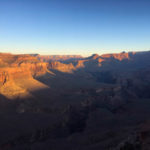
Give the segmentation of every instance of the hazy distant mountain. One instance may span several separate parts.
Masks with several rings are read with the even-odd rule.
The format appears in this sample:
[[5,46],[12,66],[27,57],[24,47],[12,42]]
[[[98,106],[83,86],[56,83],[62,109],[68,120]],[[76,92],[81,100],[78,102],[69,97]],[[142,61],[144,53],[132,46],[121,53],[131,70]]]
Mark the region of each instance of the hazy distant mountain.
[[80,55],[39,55],[37,56],[39,60],[46,61],[46,62],[53,61],[61,61],[72,60],[76,60],[84,58]]

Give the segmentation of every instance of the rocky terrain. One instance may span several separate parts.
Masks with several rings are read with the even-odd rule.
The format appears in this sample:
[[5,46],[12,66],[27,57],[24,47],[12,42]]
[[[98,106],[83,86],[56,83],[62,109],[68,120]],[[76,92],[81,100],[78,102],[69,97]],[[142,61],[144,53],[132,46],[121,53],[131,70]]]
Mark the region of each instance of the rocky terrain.
[[150,51],[144,52],[135,52],[98,55],[98,53],[86,58],[79,56],[42,56],[37,54],[21,55],[16,55],[5,53],[0,53],[0,140],[0,150],[58,150],[62,149],[73,150],[149,150],[150,144],[150,127],[149,129],[150,120]]

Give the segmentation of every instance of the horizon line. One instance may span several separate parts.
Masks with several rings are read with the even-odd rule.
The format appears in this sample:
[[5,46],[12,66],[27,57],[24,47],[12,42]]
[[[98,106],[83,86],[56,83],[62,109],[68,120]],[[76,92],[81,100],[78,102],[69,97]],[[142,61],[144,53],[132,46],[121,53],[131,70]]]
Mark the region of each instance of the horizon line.
[[34,53],[25,53],[19,52],[21,53],[13,52],[4,52],[0,51],[0,55],[1,53],[5,54],[20,55],[34,55],[49,56],[80,56],[85,57],[90,56],[94,54],[102,55],[105,54],[113,54],[126,53],[137,52],[135,53],[140,52],[146,52],[150,51],[150,50],[144,50],[136,51],[138,50],[133,51],[127,50],[128,51],[123,50],[119,52],[108,52],[100,54],[96,52],[97,53],[93,52],[94,53],[86,55],[80,54],[50,54],[46,53],[48,54]]

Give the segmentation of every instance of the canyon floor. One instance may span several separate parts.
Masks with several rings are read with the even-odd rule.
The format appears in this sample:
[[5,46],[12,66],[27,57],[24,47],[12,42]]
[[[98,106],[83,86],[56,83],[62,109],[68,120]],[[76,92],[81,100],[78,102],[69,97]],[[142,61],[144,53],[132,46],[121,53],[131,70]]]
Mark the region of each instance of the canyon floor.
[[86,150],[149,150],[150,144],[150,58],[150,51],[136,53],[136,52],[100,55],[95,54],[89,57],[84,58],[80,56],[42,56],[37,54],[21,55],[17,55],[0,53],[0,150]]

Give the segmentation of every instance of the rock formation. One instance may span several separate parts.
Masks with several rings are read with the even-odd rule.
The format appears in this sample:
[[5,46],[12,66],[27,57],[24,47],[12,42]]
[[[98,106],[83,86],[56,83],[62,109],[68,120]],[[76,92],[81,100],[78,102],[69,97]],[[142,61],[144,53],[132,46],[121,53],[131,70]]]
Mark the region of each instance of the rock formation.
[[74,70],[75,70],[75,68],[72,63],[66,64],[56,61],[49,63],[49,69],[52,69],[57,70],[63,72],[69,72],[67,73],[71,72],[70,73]]
[[30,80],[34,80],[33,77],[35,77],[43,75],[47,72],[47,63],[41,62],[38,61],[36,57],[33,57],[29,55],[20,55],[4,54],[0,54],[0,58],[2,59],[3,63],[8,64],[0,68],[0,93],[10,98],[19,95],[23,93],[24,95],[26,92],[26,90],[20,87],[18,84],[19,81],[22,82],[22,86],[26,81]]

